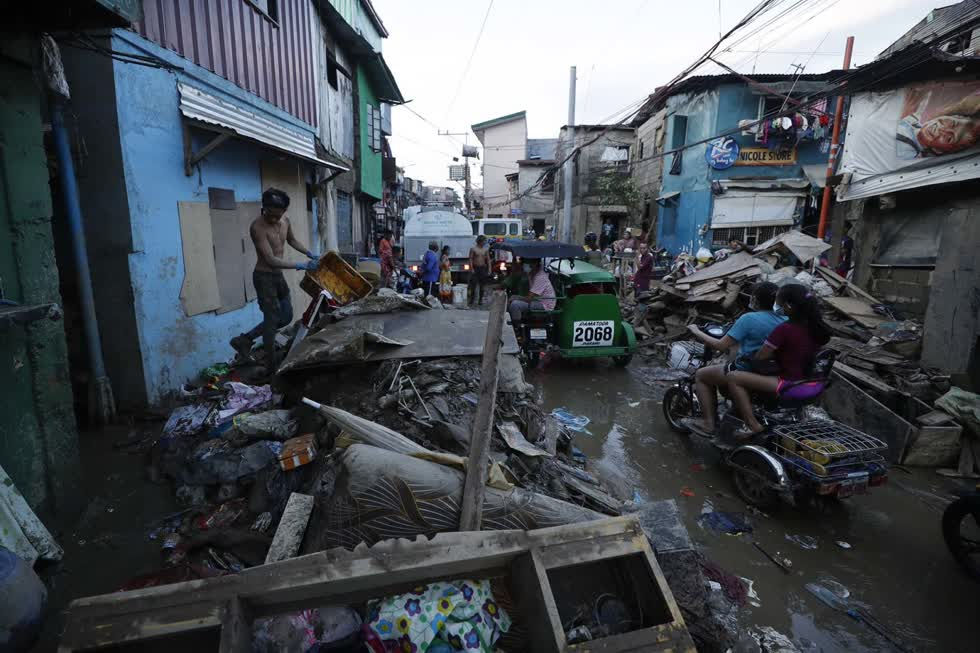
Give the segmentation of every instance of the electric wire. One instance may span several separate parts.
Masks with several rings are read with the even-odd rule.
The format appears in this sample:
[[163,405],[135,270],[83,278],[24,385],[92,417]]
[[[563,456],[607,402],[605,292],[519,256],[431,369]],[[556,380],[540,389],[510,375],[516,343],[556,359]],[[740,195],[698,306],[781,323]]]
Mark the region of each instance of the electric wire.
[[458,97],[462,88],[483,34],[495,0],[490,0],[478,33],[466,64],[462,73],[451,101],[447,106],[444,122],[447,120]]

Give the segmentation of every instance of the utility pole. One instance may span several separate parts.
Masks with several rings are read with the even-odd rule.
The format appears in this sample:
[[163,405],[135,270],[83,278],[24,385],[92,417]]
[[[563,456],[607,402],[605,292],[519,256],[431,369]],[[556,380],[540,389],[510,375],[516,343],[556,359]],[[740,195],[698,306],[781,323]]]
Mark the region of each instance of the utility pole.
[[471,188],[470,165],[469,159],[473,157],[480,158],[476,146],[468,146],[468,136],[469,132],[455,133],[437,130],[438,135],[451,137],[456,136],[464,136],[464,143],[462,147],[462,155],[464,162],[464,205],[467,218],[471,218]]
[[570,67],[568,120],[567,124],[570,147],[563,155],[569,158],[564,162],[563,175],[563,215],[561,227],[561,242],[571,242],[572,205],[573,161],[569,154],[575,149],[575,128],[576,70],[575,66]]
[[[840,139],[840,133],[844,104],[844,97],[842,93],[837,99],[828,163],[825,186],[823,191],[818,229],[818,238],[823,239],[825,235],[831,200],[831,189],[830,180],[835,172]],[[848,36],[846,43],[843,66],[843,70],[848,70],[850,66],[854,41],[854,36]],[[840,238],[841,234],[837,233],[833,237]]]

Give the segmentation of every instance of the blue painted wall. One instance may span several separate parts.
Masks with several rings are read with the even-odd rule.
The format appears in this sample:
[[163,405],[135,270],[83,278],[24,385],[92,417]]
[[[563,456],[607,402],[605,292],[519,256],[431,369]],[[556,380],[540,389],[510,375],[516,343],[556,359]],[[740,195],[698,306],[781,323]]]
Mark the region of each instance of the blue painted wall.
[[[178,299],[184,276],[178,206],[179,201],[208,202],[208,186],[233,189],[238,202],[253,202],[261,200],[260,160],[270,155],[268,149],[236,139],[229,140],[203,160],[190,178],[184,175],[182,136],[177,81],[187,82],[285,123],[290,128],[314,129],[218,77],[129,32],[114,32],[113,42],[115,50],[148,52],[172,60],[185,69],[184,73],[114,62],[113,67],[119,130],[133,244],[128,263],[148,402],[155,403],[187,380],[195,377],[202,367],[230,358],[229,338],[255,326],[262,318],[256,302],[248,303],[244,308],[220,315],[208,313],[187,317]],[[310,244],[309,233],[299,237]]]
[[[701,236],[699,232],[703,225],[709,224],[713,205],[711,181],[744,178],[805,178],[801,165],[826,163],[827,155],[820,152],[817,143],[805,142],[798,146],[797,164],[778,166],[734,166],[725,170],[714,170],[704,161],[706,145],[698,145],[683,151],[681,175],[670,175],[673,154],[664,158],[661,195],[676,192],[682,193],[660,210],[657,228],[658,243],[674,254],[684,251],[693,253],[701,246],[710,244],[710,231]],[[707,91],[670,97],[667,101],[667,130],[664,148],[670,150],[675,141],[676,115],[688,116],[685,143],[702,140],[737,127],[740,120],[757,117],[759,97],[743,84],[726,84]],[[761,147],[752,136],[735,136],[741,147]]]

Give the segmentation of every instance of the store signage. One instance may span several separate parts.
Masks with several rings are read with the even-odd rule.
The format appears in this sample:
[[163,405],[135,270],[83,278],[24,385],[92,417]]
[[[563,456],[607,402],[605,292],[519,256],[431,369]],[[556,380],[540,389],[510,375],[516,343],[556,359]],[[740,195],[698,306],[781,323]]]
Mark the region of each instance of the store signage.
[[778,150],[772,150],[765,148],[743,148],[738,155],[738,159],[735,165],[740,166],[757,166],[768,165],[772,166],[781,165],[792,165],[797,163],[797,148]]
[[708,165],[714,169],[721,170],[732,167],[738,159],[740,150],[738,143],[732,137],[726,137],[708,142],[705,154],[705,158]]

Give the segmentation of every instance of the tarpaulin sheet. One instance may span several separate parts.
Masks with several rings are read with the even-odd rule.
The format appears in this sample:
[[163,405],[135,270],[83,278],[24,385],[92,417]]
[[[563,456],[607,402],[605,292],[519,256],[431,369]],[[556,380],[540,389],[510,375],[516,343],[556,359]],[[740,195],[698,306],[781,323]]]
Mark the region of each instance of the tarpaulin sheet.
[[850,183],[838,188],[838,199],[845,201],[934,184],[980,178],[980,81],[948,81],[915,84],[894,90],[856,94],[852,100],[839,173],[851,173]]
[[793,191],[779,191],[761,192],[732,190],[714,198],[711,227],[716,228],[745,227],[749,226],[792,225],[801,194]]

